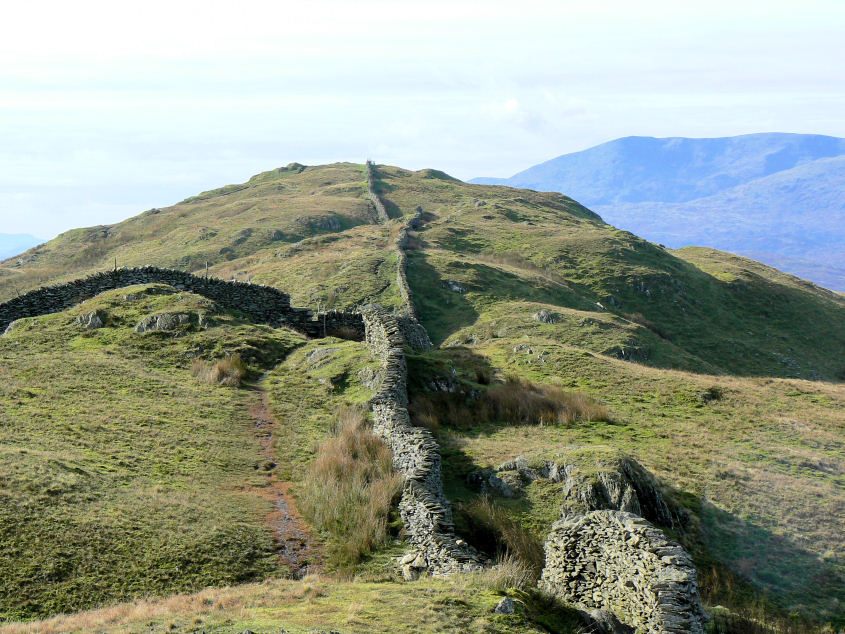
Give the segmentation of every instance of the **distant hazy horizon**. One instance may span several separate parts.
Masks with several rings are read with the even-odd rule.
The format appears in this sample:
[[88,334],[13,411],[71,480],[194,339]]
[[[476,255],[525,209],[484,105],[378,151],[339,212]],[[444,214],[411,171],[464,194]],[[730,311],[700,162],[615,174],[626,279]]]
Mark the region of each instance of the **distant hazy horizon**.
[[155,206],[165,206],[203,190],[238,181],[292,161],[315,164],[367,158],[412,169],[435,167],[464,180],[477,176],[507,176],[542,161],[628,135],[710,137],[777,131],[845,136],[844,2],[829,0],[806,0],[797,13],[793,2],[627,2],[609,0],[583,5],[554,2],[314,2],[306,4],[252,2],[230,5],[152,0],[141,7],[83,0],[77,3],[16,4],[6,10],[7,31],[0,43],[0,232],[53,236],[69,228],[114,222]]

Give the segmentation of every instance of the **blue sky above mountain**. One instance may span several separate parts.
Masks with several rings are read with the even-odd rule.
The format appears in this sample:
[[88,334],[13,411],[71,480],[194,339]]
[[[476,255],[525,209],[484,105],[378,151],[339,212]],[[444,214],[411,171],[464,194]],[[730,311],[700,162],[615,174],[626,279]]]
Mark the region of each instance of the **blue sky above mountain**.
[[0,43],[0,231],[50,236],[73,227],[113,222],[292,161],[313,164],[370,159],[412,169],[434,167],[463,179],[481,174],[505,176],[554,154],[578,150],[624,135],[713,137],[768,130],[845,134],[845,66],[841,65],[845,6],[840,0],[806,0],[796,12],[794,3],[765,0],[692,2],[599,0],[590,3],[473,1],[406,3],[365,0],[355,3],[320,0],[297,4],[246,0],[240,4],[149,1],[142,6],[83,0],[73,3],[14,3],[3,16],[10,25]]

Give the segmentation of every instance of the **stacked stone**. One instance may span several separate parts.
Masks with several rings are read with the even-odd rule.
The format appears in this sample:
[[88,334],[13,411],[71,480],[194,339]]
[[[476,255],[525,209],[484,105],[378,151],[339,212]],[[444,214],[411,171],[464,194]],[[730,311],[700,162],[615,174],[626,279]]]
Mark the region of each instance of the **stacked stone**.
[[[418,319],[413,304],[410,287],[407,281],[407,256],[405,251],[407,243],[409,229],[416,228],[422,220],[422,207],[417,207],[414,216],[401,226],[394,243],[397,256],[397,286],[403,302],[403,307],[397,314],[406,344],[417,350],[429,350],[433,347],[427,332]],[[374,164],[368,160],[366,164],[368,197],[375,206],[379,223],[384,224],[390,220],[385,208],[374,188],[375,168]]]
[[160,283],[169,285],[177,289],[193,292],[213,300],[222,308],[244,312],[257,322],[274,323],[290,311],[290,297],[276,288],[240,282],[201,277],[182,271],[152,267],[143,267],[103,272],[63,284],[44,287],[27,293],[0,305],[0,330],[5,329],[8,324],[17,319],[61,311],[108,290],[139,284]]
[[0,332],[4,332],[10,323],[18,319],[62,311],[108,290],[134,285],[155,283],[166,284],[178,290],[185,290],[211,299],[223,309],[239,311],[248,315],[254,322],[288,326],[311,337],[338,336],[348,339],[364,340],[364,324],[360,314],[334,311],[316,316],[308,309],[291,307],[289,295],[273,287],[197,276],[183,271],[153,267],[141,267],[96,274],[63,284],[44,287],[27,293],[0,305]]
[[479,568],[479,558],[474,550],[455,536],[450,505],[442,492],[442,468],[438,445],[428,430],[415,427],[411,424],[407,408],[407,370],[403,348],[405,341],[396,316],[379,307],[365,307],[363,314],[368,346],[374,355],[383,363],[384,377],[371,402],[373,413],[373,429],[391,449],[395,467],[405,478],[399,509],[411,549],[400,561],[405,578],[414,579],[423,571],[438,575]]
[[367,197],[375,209],[377,218],[379,223],[383,224],[387,223],[390,219],[385,207],[375,191],[374,184],[374,165],[371,161],[367,160],[365,165],[367,181]]
[[699,601],[695,569],[689,556],[681,546],[666,538],[663,532],[641,517],[628,512],[603,510],[570,516],[553,525],[545,544],[546,563],[539,585],[564,601],[585,609],[608,609],[638,632],[660,634],[703,634],[706,617]]
[[429,350],[433,347],[427,332],[419,321],[413,304],[411,291],[407,279],[407,260],[406,249],[409,230],[416,227],[420,223],[422,215],[422,207],[417,207],[415,214],[410,220],[401,227],[396,239],[395,244],[397,255],[397,285],[404,304],[403,308],[399,313],[399,322],[403,332],[406,343],[414,349],[423,350]]

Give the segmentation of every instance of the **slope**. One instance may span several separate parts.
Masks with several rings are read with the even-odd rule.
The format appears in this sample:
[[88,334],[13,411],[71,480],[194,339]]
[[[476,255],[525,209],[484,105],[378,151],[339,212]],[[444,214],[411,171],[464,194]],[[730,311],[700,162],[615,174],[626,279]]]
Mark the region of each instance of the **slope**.
[[754,257],[772,265],[787,262],[786,270],[808,272],[806,276],[831,289],[845,291],[845,184],[845,156],[813,161],[721,191],[710,196],[680,203],[623,203],[595,208],[607,221],[619,226],[634,227],[647,239],[677,247],[688,245],[707,245]]
[[506,179],[476,179],[471,182],[499,184],[567,193],[602,215],[606,221],[649,239],[675,248],[690,245],[708,246],[750,256],[834,290],[845,290],[845,237],[842,233],[843,163],[845,140],[817,135],[779,134],[756,134],[734,137],[706,139],[628,137],[547,161]]
[[[587,335],[594,350],[655,365],[703,371],[835,379],[845,368],[825,350],[845,344],[842,297],[750,262],[743,272],[720,280],[720,256],[711,256],[708,272],[660,247],[603,223],[595,214],[563,195],[466,184],[432,170],[412,172],[395,168],[379,168],[382,193],[392,217],[424,211],[424,226],[409,252],[409,275],[420,290],[419,304],[432,337],[441,342],[485,313],[505,306],[525,316],[545,306],[592,312],[604,325],[601,336]],[[0,300],[45,282],[120,265],[153,264],[203,271],[208,261],[211,275],[249,279],[288,290],[295,306],[348,307],[375,301],[394,307],[402,301],[395,286],[396,258],[392,245],[398,224],[379,225],[367,198],[363,166],[338,164],[318,167],[291,166],[258,175],[245,184],[225,187],[162,210],[154,210],[110,227],[72,231],[27,253],[22,265],[15,262],[0,268]],[[809,331],[798,326],[805,320],[816,325]],[[569,337],[579,330],[561,329]],[[579,313],[561,313],[580,320]]]
[[[281,571],[270,532],[263,523],[271,502],[247,491],[264,485],[264,463],[249,413],[250,391],[201,382],[191,376],[192,361],[241,354],[255,372],[272,365],[305,342],[301,335],[251,324],[238,316],[218,311],[209,300],[159,284],[108,292],[67,311],[17,322],[0,341],[0,590],[1,618],[39,616],[76,610],[114,600],[261,579]],[[167,331],[139,333],[134,328],[146,315],[176,312],[191,315],[191,322]],[[94,329],[84,327],[93,312],[104,326]]]

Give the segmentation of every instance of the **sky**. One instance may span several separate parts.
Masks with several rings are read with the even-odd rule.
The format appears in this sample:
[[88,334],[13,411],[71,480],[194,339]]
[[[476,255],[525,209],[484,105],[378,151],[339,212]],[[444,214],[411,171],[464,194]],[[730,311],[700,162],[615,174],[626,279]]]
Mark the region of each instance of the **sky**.
[[177,0],[128,3],[79,1],[16,3],[5,8],[0,31],[0,233],[30,233],[46,240],[70,228],[111,223],[294,161],[306,164],[370,160],[412,169],[438,168],[464,180],[477,176],[506,176],[553,157],[628,135],[709,137],[772,131],[845,135],[845,0],[623,1],[371,1],[181,2]]

